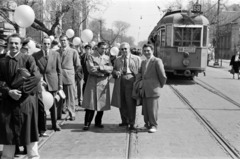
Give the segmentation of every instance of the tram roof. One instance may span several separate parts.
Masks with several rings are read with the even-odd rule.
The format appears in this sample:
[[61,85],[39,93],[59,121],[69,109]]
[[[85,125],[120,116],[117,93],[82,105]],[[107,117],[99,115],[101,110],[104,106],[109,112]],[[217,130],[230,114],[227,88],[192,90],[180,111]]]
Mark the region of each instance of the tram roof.
[[205,16],[198,14],[193,14],[190,16],[188,16],[188,11],[186,10],[176,10],[178,11],[167,12],[160,20],[151,32],[149,37],[156,31],[160,28],[161,25],[168,24],[175,24],[184,25],[188,25],[188,24],[183,22],[184,17],[183,16],[185,15],[189,17],[192,23],[193,21],[194,25],[209,25],[209,21],[208,20]]
[[205,16],[201,15],[195,15],[195,14],[191,16],[188,16],[186,12],[182,12],[184,13],[177,13],[168,15],[162,18],[158,23],[158,25],[166,24],[170,23],[175,24],[183,24],[184,26],[183,18],[184,18],[183,16],[185,15],[190,18],[191,18],[191,19],[195,25],[209,25],[209,21],[208,20]]

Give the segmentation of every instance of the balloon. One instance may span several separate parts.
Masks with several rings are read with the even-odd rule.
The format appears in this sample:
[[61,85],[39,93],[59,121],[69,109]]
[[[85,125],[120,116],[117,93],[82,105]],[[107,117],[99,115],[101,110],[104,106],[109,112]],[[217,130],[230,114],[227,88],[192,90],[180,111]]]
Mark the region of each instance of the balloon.
[[85,42],[90,42],[92,40],[93,36],[93,34],[91,30],[87,29],[86,29],[82,32],[81,37],[81,39]]
[[120,50],[116,47],[112,47],[110,51],[111,55],[116,56],[118,55],[119,51]]
[[84,42],[83,45],[84,46],[88,45],[88,42]]
[[66,32],[66,36],[69,38],[72,38],[74,35],[74,31],[72,29],[68,29]]
[[96,42],[94,41],[93,40],[90,44],[92,47],[96,45]]
[[118,49],[120,47],[120,43],[116,43],[115,45]]
[[21,5],[17,7],[14,13],[14,19],[17,24],[21,27],[26,28],[32,25],[35,19],[35,14],[33,10],[30,6],[26,5]]
[[75,37],[73,40],[73,44],[76,46],[80,44],[81,44],[81,39],[79,37]]
[[54,99],[51,93],[50,93],[46,91],[42,91],[42,98],[45,110],[45,111],[50,109],[53,105],[54,101]]
[[52,41],[55,39],[53,35],[52,35],[49,37],[51,40]]

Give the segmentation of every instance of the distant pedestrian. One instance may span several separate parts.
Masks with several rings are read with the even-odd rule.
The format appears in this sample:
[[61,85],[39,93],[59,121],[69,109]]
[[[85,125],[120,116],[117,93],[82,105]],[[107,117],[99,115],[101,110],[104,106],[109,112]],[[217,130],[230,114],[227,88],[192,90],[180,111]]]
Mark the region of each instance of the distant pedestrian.
[[232,71],[231,73],[233,74],[233,80],[235,77],[235,72],[238,76],[238,79],[240,79],[239,73],[240,61],[240,54],[239,50],[240,52],[240,47],[235,48],[237,49],[235,55],[233,55],[230,62],[230,66],[232,66],[231,72]]
[[157,121],[158,117],[158,111],[160,104],[160,100],[159,102],[160,97],[161,89],[164,85],[166,82],[167,76],[166,78],[164,67],[161,59],[157,58],[153,55],[154,50],[154,46],[151,44],[145,44],[143,47],[143,53],[147,59],[142,62],[141,67],[140,73],[142,78],[142,88],[141,88],[143,99],[142,110],[144,118],[145,126],[145,127],[149,129],[149,132],[153,133],[157,131],[157,127],[158,125]]
[[51,43],[51,50],[57,51],[58,49],[59,51],[59,42],[57,40],[53,40]]
[[7,46],[4,40],[0,40],[0,54],[5,54],[7,51]]
[[[83,69],[81,68],[80,59],[77,50],[74,49],[69,46],[69,44],[68,37],[65,35],[61,35],[63,36],[60,36],[61,49],[58,50],[59,53],[61,58],[62,70],[62,76],[63,90],[66,95],[66,97],[63,101],[63,105],[61,104],[59,105],[61,105],[59,110],[60,110],[64,111],[62,113],[66,113],[66,111],[68,111],[70,116],[69,120],[74,121],[75,119],[75,73],[78,72],[79,69]],[[61,112],[62,111],[58,111],[58,118],[61,118]],[[59,102],[62,103],[62,100]]]
[[87,61],[89,56],[93,53],[92,46],[88,44],[89,45],[85,45],[84,48],[84,52],[81,57],[81,62],[83,73],[83,87],[82,89],[84,95],[84,92],[86,85],[89,73],[88,74],[87,65]]
[[105,55],[107,48],[107,43],[103,42],[99,42],[97,46],[97,48],[92,54],[88,56],[87,65],[87,69],[89,74],[88,77],[86,87],[84,91],[84,94],[82,107],[85,108],[86,114],[85,112],[84,126],[83,130],[88,130],[93,118],[95,111],[97,111],[97,114],[95,118],[95,127],[101,128],[105,127],[102,124],[102,120],[103,112],[107,110],[110,110],[110,96],[109,77],[112,72],[113,69],[109,56]]
[[115,82],[113,92],[111,105],[112,105],[119,108],[122,122],[119,125],[120,127],[125,126],[129,127],[130,131],[135,129],[136,107],[136,100],[132,97],[133,85],[136,79],[136,75],[140,72],[139,71],[141,65],[141,61],[140,57],[135,55],[131,54],[130,49],[130,45],[127,43],[122,43],[120,46],[121,56],[117,57],[114,64],[113,78],[115,78]]

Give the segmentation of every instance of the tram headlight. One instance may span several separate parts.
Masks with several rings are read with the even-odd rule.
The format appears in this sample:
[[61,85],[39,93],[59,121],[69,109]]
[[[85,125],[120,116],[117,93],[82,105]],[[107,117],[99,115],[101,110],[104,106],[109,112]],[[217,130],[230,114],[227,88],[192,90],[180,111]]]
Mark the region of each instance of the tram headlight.
[[190,60],[188,59],[184,59],[183,62],[183,64],[185,67],[189,65],[190,64]]
[[189,57],[189,53],[188,52],[184,52],[183,54],[184,58],[185,58]]

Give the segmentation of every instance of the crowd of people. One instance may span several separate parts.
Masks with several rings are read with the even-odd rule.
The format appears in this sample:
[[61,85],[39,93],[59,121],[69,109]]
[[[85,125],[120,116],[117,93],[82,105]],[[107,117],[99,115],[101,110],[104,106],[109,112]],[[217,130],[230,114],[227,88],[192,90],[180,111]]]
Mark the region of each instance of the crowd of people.
[[[119,56],[111,56],[107,42],[100,42],[95,46],[88,44],[84,46],[73,46],[69,41],[67,36],[63,35],[59,37],[59,42],[48,37],[44,37],[41,44],[34,52],[30,52],[30,43],[32,40],[28,38],[23,40],[18,34],[13,34],[8,37],[6,45],[0,42],[0,91],[1,95],[0,118],[0,144],[4,144],[1,159],[14,158],[15,151],[20,146],[25,146],[25,150],[29,158],[34,159],[40,158],[38,151],[38,142],[39,136],[43,137],[47,137],[46,130],[46,114],[42,91],[49,91],[55,99],[51,108],[50,112],[52,127],[53,131],[61,131],[61,127],[58,125],[57,120],[62,118],[62,114],[68,113],[71,121],[76,120],[76,106],[80,105],[85,111],[84,125],[83,130],[89,130],[96,111],[94,126],[98,128],[104,128],[102,118],[105,111],[110,110],[111,106],[119,108],[121,119],[120,127],[125,127],[131,130],[135,130],[136,106],[142,104],[142,112],[145,124],[144,127],[151,133],[157,132],[157,123],[159,104],[161,89],[167,80],[161,59],[154,57],[154,46],[151,44],[144,44],[142,51],[130,47],[129,43],[123,42],[120,46]],[[110,93],[109,80],[111,77],[115,78],[112,99],[110,99]]]

